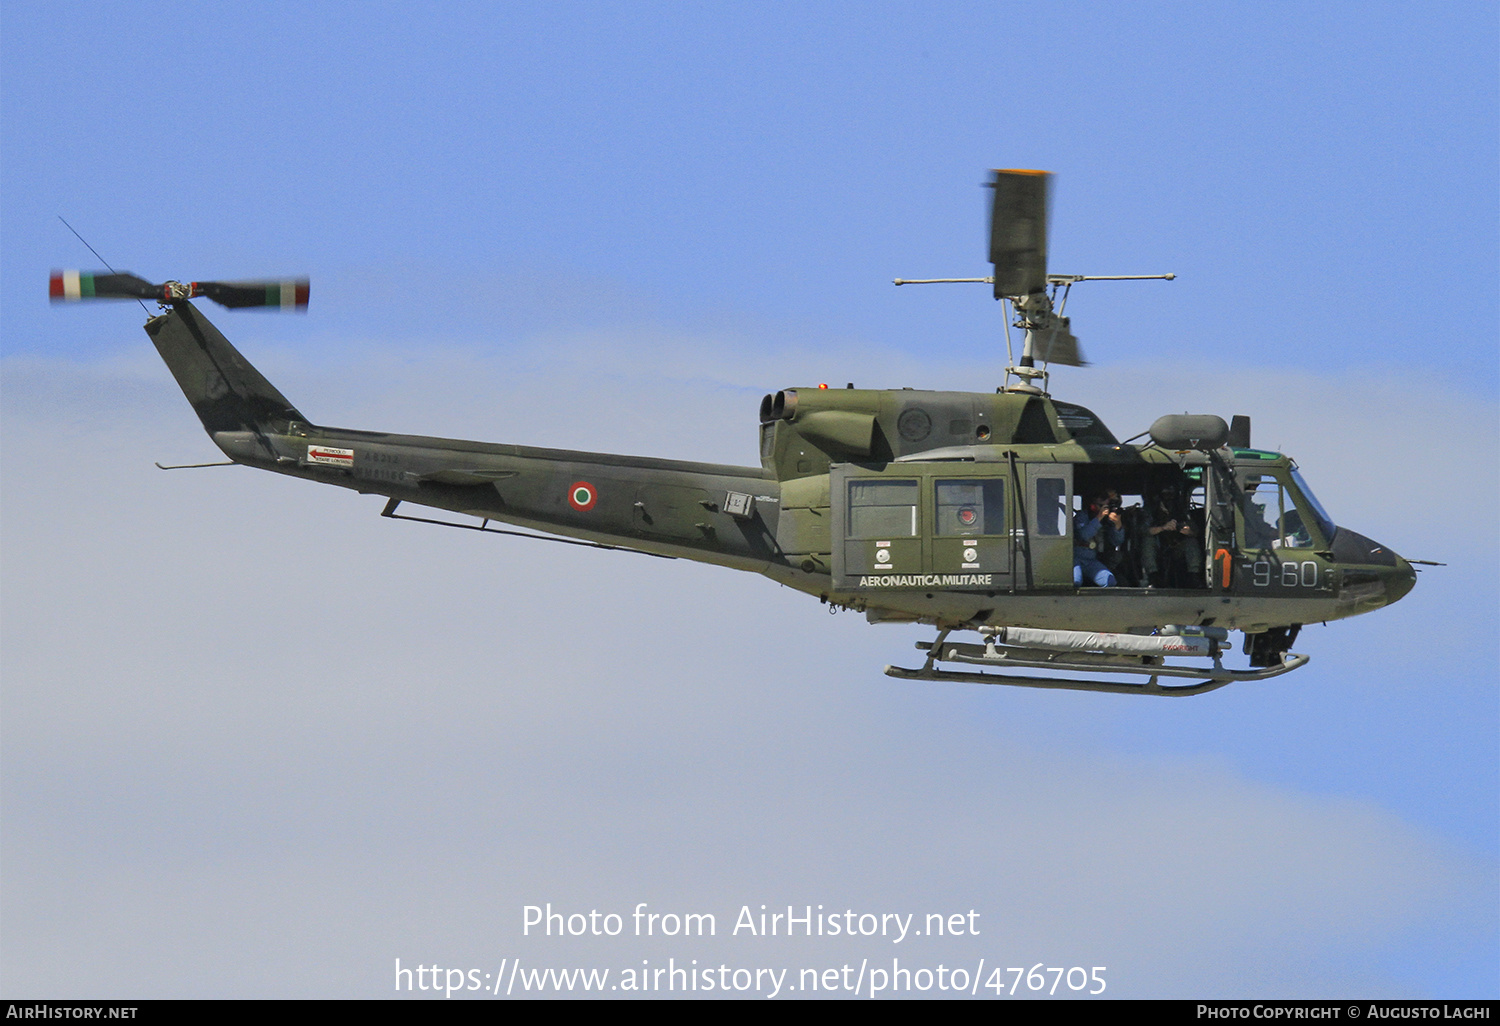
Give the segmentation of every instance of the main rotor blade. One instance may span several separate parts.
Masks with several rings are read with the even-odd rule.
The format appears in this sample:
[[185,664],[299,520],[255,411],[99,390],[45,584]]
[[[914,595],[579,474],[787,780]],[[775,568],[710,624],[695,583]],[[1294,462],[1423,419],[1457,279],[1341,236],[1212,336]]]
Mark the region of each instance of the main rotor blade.
[[1025,170],[995,170],[991,184],[994,190],[990,230],[990,261],[994,266],[993,285],[995,298],[1022,296],[1044,291],[1047,284],[1048,211],[1051,174],[1045,171]]
[[254,307],[275,307],[299,310],[305,309],[308,304],[310,289],[309,279],[303,278],[294,280],[229,282],[202,282],[193,284],[194,295],[202,295],[228,308]]
[[86,299],[134,299],[145,300],[162,298],[162,288],[128,272],[82,272],[74,270],[52,271],[49,283],[49,296],[52,302],[80,301]]
[[1087,367],[1087,362],[1082,353],[1078,339],[1070,331],[1070,318],[1052,315],[1049,324],[1035,331],[1034,358],[1039,361],[1057,365]]

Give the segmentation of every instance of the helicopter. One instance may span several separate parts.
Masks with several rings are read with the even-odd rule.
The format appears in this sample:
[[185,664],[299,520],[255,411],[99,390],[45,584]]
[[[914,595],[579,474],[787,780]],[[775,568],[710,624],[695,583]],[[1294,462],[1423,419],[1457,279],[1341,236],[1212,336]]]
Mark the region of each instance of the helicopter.
[[[49,292],[54,303],[99,298],[158,302],[144,328],[226,462],[260,469],[385,497],[384,518],[710,563],[761,575],[874,623],[923,623],[937,630],[920,667],[885,667],[897,678],[1164,696],[1198,695],[1235,682],[1270,679],[1307,665],[1310,656],[1290,651],[1303,624],[1351,617],[1396,602],[1415,586],[1414,562],[1331,519],[1289,455],[1252,448],[1248,416],[1169,415],[1122,443],[1091,410],[1051,397],[1049,367],[1086,365],[1065,310],[1071,287],[1089,280],[1170,279],[1175,275],[1061,276],[1046,270],[1051,173],[1004,169],[991,174],[989,277],[895,280],[895,284],[988,283],[1024,335],[1023,352],[993,393],[814,387],[786,388],[764,396],[758,415],[759,468],[353,430],[314,424],[259,373],[191,301],[201,296],[227,307],[306,308],[308,280],[152,283],[127,272],[53,271]],[[1247,668],[1225,666],[1232,631],[1242,632]],[[401,512],[417,506],[475,520],[471,523]]]

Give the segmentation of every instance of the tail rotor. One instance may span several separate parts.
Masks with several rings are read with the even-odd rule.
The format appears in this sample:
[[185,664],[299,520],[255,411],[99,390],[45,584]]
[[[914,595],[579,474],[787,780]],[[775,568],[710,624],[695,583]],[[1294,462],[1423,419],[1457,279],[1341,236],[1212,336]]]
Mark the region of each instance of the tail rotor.
[[308,278],[227,282],[182,282],[171,280],[157,285],[128,272],[84,272],[73,270],[54,270],[50,276],[49,295],[52,302],[70,302],[99,299],[154,300],[163,306],[170,306],[202,296],[228,308],[257,307],[304,311],[309,301],[310,285]]

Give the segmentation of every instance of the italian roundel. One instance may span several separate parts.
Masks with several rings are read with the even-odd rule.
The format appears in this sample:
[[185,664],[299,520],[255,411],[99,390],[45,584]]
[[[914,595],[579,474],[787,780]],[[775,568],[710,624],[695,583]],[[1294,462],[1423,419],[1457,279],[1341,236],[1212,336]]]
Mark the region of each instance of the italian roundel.
[[568,500],[571,507],[579,512],[586,512],[594,507],[597,497],[597,492],[593,485],[584,481],[579,481],[571,485],[568,494]]

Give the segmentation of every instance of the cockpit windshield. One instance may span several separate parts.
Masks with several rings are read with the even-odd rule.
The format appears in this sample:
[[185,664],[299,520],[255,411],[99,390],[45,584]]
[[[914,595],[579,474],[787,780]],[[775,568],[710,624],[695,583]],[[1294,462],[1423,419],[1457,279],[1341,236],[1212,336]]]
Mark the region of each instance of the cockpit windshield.
[[1331,542],[1336,528],[1334,523],[1298,470],[1294,468],[1291,472],[1293,480],[1307,504],[1311,509],[1320,527],[1325,538]]

